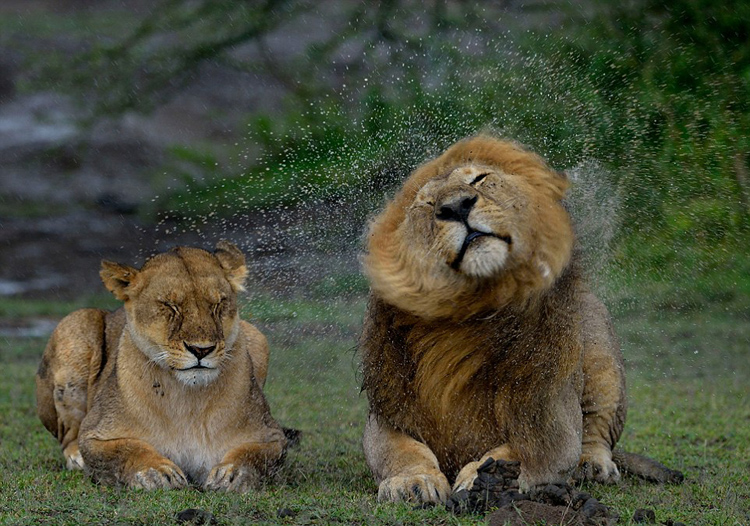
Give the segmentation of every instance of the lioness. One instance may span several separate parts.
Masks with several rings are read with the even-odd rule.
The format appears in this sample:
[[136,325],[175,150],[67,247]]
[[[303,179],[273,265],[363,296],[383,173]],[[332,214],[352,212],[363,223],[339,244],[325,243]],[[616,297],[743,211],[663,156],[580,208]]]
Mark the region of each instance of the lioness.
[[100,275],[105,285],[125,306],[113,313],[89,308],[76,311],[64,318],[51,335],[36,376],[38,414],[47,429],[60,441],[68,469],[83,469],[98,482],[146,489],[180,488],[193,483],[208,489],[244,491],[254,486],[282,459],[287,444],[284,434],[271,415],[262,391],[267,372],[268,350],[266,339],[254,326],[238,318],[237,293],[243,289],[247,272],[244,255],[232,243],[221,241],[213,253],[195,248],[179,247],[149,259],[140,270],[103,260]]
[[574,253],[574,232],[562,201],[569,184],[566,176],[550,169],[541,158],[514,143],[480,135],[458,142],[437,158],[417,168],[381,214],[370,225],[363,265],[372,287],[360,342],[363,364],[363,382],[370,408],[363,441],[366,459],[379,485],[378,499],[389,501],[445,502],[451,491],[471,487],[479,465],[489,458],[521,462],[520,489],[566,481],[576,468],[577,477],[612,483],[621,477],[611,450],[621,435],[626,417],[626,392],[622,357],[605,306],[585,287]]

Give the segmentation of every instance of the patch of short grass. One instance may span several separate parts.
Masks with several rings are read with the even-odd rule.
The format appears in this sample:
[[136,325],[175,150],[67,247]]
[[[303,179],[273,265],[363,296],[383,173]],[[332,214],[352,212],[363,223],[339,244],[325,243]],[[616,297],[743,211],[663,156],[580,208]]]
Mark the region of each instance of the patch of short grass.
[[604,502],[616,508],[625,519],[632,517],[635,508],[654,508],[658,524],[670,520],[693,524],[740,525],[749,523],[750,472],[750,369],[746,354],[750,348],[750,316],[739,317],[720,306],[689,312],[652,312],[616,319],[628,370],[629,396],[628,424],[620,444],[626,450],[649,455],[685,473],[686,483],[678,486],[659,486],[628,478],[615,487],[589,486],[589,490]]
[[[93,484],[81,474],[65,471],[57,443],[42,427],[35,414],[33,376],[45,342],[40,339],[0,339],[0,355],[4,360],[10,346],[15,357],[0,385],[0,413],[4,415],[0,427],[0,468],[4,474],[0,484],[0,524],[78,525],[83,524],[166,524],[174,522],[174,513],[187,508],[200,508],[212,512],[222,525],[252,524],[473,524],[480,521],[477,517],[455,518],[438,509],[415,511],[405,505],[381,505],[376,502],[376,488],[363,458],[360,442],[367,401],[359,392],[353,348],[356,333],[350,330],[348,337],[329,338],[308,334],[289,346],[277,343],[288,341],[287,337],[275,338],[275,330],[287,323],[284,318],[271,316],[258,322],[268,335],[273,352],[266,392],[275,417],[284,425],[302,430],[301,444],[289,453],[285,466],[275,480],[262,490],[245,495],[230,495],[189,490],[151,493],[100,487]],[[281,520],[276,515],[283,508],[293,511],[294,517]],[[329,324],[336,325],[341,321],[329,316]]]
[[[172,524],[176,511],[197,507],[214,513],[220,524],[349,524],[402,525],[432,524],[463,525],[484,523],[483,516],[454,517],[440,508],[418,511],[407,505],[377,504],[377,488],[364,461],[360,441],[366,410],[366,397],[360,393],[355,346],[365,300],[361,297],[322,300],[251,298],[248,306],[256,323],[268,335],[272,356],[266,391],[274,416],[284,425],[302,430],[302,443],[290,452],[283,471],[263,489],[246,495],[230,495],[189,490],[150,493],[96,486],[79,473],[64,471],[60,449],[35,416],[33,376],[45,342],[41,339],[0,339],[0,360],[6,366],[0,384],[0,471],[0,524]],[[688,524],[739,525],[750,522],[746,501],[750,496],[750,363],[746,358],[750,342],[750,318],[716,305],[687,312],[671,310],[658,311],[650,306],[618,312],[616,322],[628,368],[630,411],[621,446],[628,450],[652,456],[685,473],[687,482],[678,486],[655,485],[626,477],[618,486],[585,485],[585,489],[621,514],[621,524],[630,524],[634,509],[646,507],[656,510],[657,522],[682,521]],[[292,517],[281,519],[276,515],[282,507],[292,511]]]

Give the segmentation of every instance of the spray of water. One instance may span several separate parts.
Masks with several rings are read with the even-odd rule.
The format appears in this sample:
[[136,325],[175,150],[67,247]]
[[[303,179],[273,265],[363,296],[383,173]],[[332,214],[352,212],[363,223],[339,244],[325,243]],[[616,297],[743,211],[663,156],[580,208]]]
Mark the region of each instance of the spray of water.
[[[369,72],[341,87],[335,97],[342,102],[330,106],[314,100],[300,116],[297,124],[279,132],[265,131],[263,139],[271,152],[252,159],[259,133],[251,133],[238,162],[249,159],[254,166],[232,184],[220,180],[209,194],[189,196],[192,203],[206,213],[192,215],[180,228],[206,236],[232,237],[257,262],[256,277],[263,285],[285,295],[300,294],[328,277],[343,278],[359,274],[357,260],[364,224],[418,164],[437,155],[458,139],[483,131],[518,140],[550,160],[557,169],[572,169],[571,211],[578,219],[580,240],[591,248],[592,266],[600,267],[616,225],[617,196],[615,177],[593,158],[602,124],[594,87],[553,61],[518,51],[507,35],[489,39],[480,33],[453,43],[420,41],[401,65]],[[270,207],[255,206],[260,194],[272,197]],[[385,55],[406,57],[402,49],[384,49]]]

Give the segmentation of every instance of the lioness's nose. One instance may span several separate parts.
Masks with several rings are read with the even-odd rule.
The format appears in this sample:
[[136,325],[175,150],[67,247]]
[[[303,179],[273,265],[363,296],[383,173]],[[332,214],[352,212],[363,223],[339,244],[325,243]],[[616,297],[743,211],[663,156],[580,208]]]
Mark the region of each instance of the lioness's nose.
[[187,342],[183,342],[186,349],[188,351],[200,360],[215,350],[216,346],[215,344],[202,345],[196,344],[191,344]]
[[472,196],[474,197],[463,196],[456,199],[446,201],[442,203],[437,207],[437,211],[435,217],[440,220],[466,222],[472,209],[478,200],[478,196]]

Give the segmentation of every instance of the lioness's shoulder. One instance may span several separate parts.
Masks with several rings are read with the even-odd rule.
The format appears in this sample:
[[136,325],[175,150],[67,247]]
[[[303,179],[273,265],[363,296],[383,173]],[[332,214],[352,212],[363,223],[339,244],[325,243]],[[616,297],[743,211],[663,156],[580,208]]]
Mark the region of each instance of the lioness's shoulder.
[[267,337],[254,325],[248,321],[244,320],[240,320],[240,331],[248,344],[252,346],[268,347]]

